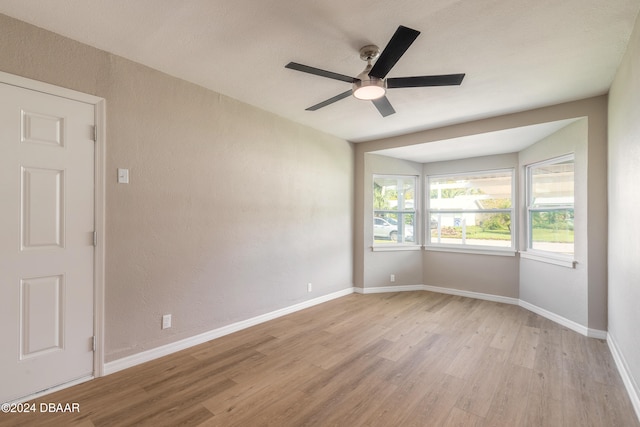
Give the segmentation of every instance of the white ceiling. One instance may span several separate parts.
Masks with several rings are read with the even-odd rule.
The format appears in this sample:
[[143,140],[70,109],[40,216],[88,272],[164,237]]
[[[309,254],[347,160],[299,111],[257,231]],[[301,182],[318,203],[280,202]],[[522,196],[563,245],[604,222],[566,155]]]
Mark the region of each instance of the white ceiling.
[[[0,0],[0,12],[146,65],[328,133],[355,142],[397,135],[599,95],[607,92],[626,47],[640,4],[639,0],[429,0],[326,0],[314,2],[297,0]],[[350,97],[312,113],[304,109],[350,88],[346,83],[283,68],[289,60],[355,77],[366,65],[358,56],[359,47],[373,43],[383,48],[400,24],[423,32],[387,77],[458,73],[467,73],[461,86],[424,88],[391,89],[387,94],[397,113],[383,119],[371,103]]]
[[519,152],[579,119],[576,118],[498,131],[431,142],[375,151],[372,153],[401,159],[424,163],[485,156]]

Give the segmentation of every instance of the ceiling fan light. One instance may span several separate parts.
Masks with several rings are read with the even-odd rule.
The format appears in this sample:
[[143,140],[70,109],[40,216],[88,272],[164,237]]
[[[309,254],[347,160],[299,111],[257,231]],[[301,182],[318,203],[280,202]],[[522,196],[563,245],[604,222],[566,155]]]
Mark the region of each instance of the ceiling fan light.
[[375,78],[370,78],[372,79],[360,80],[353,83],[353,88],[352,88],[354,97],[363,100],[373,100],[378,99],[384,96],[386,92],[384,80]]

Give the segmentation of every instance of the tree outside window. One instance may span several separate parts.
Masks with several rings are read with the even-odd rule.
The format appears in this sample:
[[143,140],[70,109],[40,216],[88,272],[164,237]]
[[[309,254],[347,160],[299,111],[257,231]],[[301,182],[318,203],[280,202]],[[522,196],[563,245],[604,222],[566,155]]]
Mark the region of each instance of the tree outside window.
[[416,192],[417,176],[375,175],[373,181],[373,211],[374,215],[373,228],[374,244],[417,244],[417,236],[415,227],[416,215]]
[[429,222],[428,246],[488,247],[499,250],[514,249],[514,231],[512,226],[513,210],[513,169],[448,175],[429,176],[427,180],[429,193],[427,218]]

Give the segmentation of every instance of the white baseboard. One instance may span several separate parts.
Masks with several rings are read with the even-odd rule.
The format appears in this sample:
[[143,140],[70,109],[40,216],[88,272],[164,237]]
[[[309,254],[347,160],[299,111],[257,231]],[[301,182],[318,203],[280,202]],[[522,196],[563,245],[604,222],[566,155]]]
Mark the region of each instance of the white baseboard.
[[640,388],[633,378],[630,374],[628,365],[615,340],[611,334],[607,334],[607,343],[615,362],[635,411],[639,421],[640,419]]
[[397,292],[424,291],[424,285],[399,285],[397,286],[371,287],[369,288],[354,288],[356,293],[365,294],[386,293]]
[[354,293],[354,288],[350,287],[343,290],[306,301],[268,313],[228,325],[191,337],[172,343],[109,362],[104,365],[104,375],[110,374],[168,355],[212,340],[283,316],[301,310],[338,298]]
[[568,328],[585,336],[600,339],[607,339],[607,331],[592,329],[564,317],[532,304],[522,300],[519,300],[519,305],[524,308]]
[[422,285],[405,285],[363,288],[354,288],[356,293],[365,294],[400,292],[423,291],[428,291],[445,294],[454,295],[503,303],[518,305],[518,299],[495,295],[455,289],[421,284]]
[[507,304],[518,305],[519,301],[517,298],[514,298],[491,294],[482,293],[470,291],[460,290],[458,289],[441,287],[429,285],[422,285],[424,290],[433,292],[446,294],[466,297],[471,298],[503,303]]

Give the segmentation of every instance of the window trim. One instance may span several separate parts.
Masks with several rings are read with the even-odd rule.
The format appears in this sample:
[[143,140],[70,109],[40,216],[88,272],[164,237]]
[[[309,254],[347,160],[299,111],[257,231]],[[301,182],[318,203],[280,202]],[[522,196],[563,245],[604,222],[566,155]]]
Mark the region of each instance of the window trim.
[[[419,213],[420,203],[420,179],[419,175],[406,174],[385,174],[373,173],[372,178],[371,187],[372,195],[374,195],[376,178],[397,179],[403,179],[412,178],[414,181],[414,203],[413,210],[404,210],[377,209],[372,205],[372,225],[371,223],[372,240],[371,251],[388,251],[419,250],[421,247],[420,238],[421,234],[420,217]],[[414,222],[413,226],[414,230],[413,234],[414,242],[404,242],[376,243],[376,241],[373,229],[377,212],[393,213],[398,214],[413,214],[414,218]]]
[[577,264],[573,257],[553,256],[549,256],[548,254],[553,254],[549,252],[535,251],[520,251],[520,258],[528,259],[569,268],[575,269]]
[[[575,215],[575,153],[569,153],[529,164],[525,165],[524,178],[525,196],[524,200],[525,222],[525,249],[519,253],[522,258],[529,259],[561,266],[571,268],[575,268],[577,263],[575,260],[575,231],[574,229],[573,253],[569,255],[538,249],[531,248],[533,242],[532,238],[531,213],[544,211],[569,209],[573,210]],[[541,208],[531,207],[532,193],[532,169],[538,167],[556,164],[568,161],[570,159],[574,165],[574,203],[570,205],[566,204],[554,206],[553,208]]]
[[[436,174],[425,176],[425,214],[424,249],[433,251],[466,253],[506,256],[515,256],[517,251],[518,219],[516,212],[516,167],[503,168]],[[432,211],[430,207],[430,188],[431,180],[446,177],[461,177],[468,176],[473,177],[505,172],[511,174],[511,208],[491,209],[453,210],[454,209],[440,210],[436,210]],[[511,217],[511,238],[509,247],[504,247],[485,245],[473,245],[446,243],[431,243],[431,230],[426,223],[433,213],[448,214],[484,213],[509,213]]]

